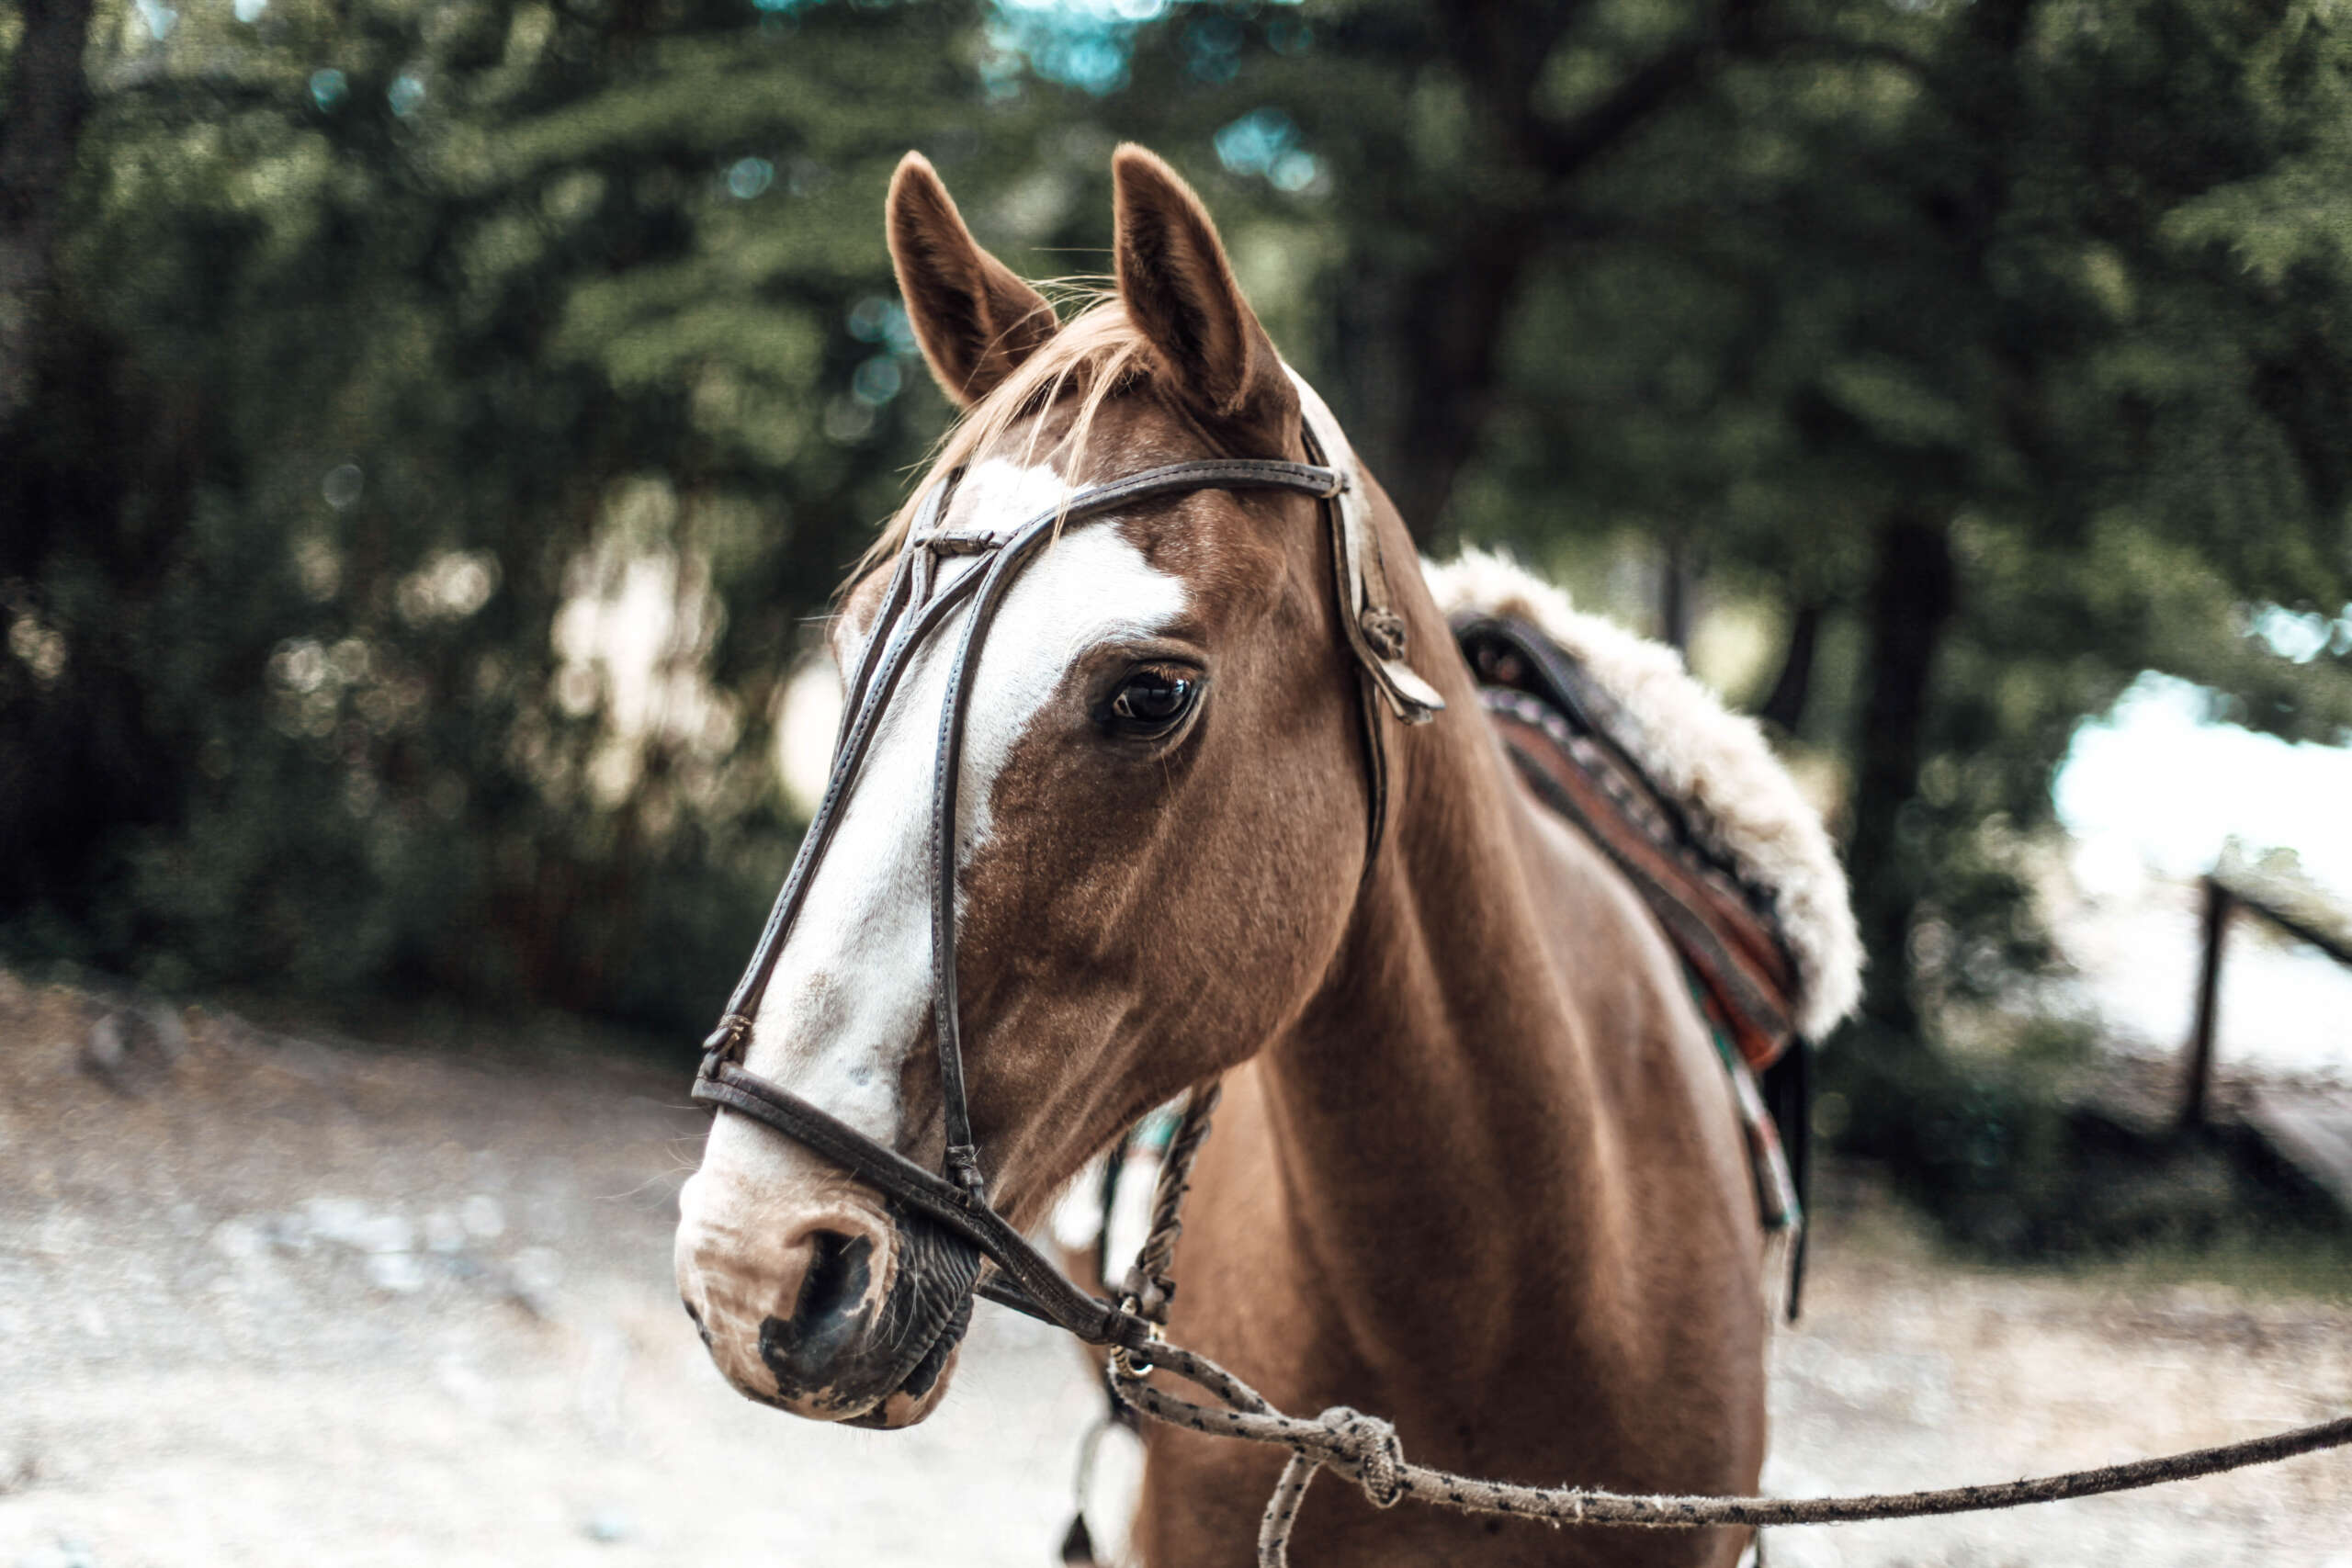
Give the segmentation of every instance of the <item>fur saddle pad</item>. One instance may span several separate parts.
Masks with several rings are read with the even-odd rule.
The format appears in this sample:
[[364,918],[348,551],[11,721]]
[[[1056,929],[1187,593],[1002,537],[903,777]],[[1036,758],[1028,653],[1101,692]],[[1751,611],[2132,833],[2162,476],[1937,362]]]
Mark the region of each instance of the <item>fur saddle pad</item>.
[[1780,1056],[1796,1033],[1798,971],[1776,917],[1772,894],[1743,877],[1739,867],[1695,833],[1679,802],[1662,790],[1618,737],[1631,727],[1614,698],[1589,677],[1575,659],[1534,625],[1514,617],[1469,613],[1455,616],[1453,633],[1478,679],[1487,711],[1517,766],[1537,795],[1600,847],[1647,904],[1692,976],[1703,1011],[1752,1069],[1760,1072]]

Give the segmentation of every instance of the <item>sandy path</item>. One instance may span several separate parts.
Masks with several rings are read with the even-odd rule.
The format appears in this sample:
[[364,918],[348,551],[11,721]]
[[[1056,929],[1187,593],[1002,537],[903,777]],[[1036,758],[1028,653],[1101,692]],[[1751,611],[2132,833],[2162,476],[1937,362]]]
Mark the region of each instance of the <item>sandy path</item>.
[[[0,1567],[344,1563],[1048,1564],[1066,1514],[1069,1467],[1095,1398],[1074,1356],[1042,1329],[984,1306],[947,1408],[913,1432],[876,1435],[796,1423],[734,1397],[710,1370],[668,1287],[671,1205],[702,1125],[683,1101],[684,1066],[501,1035],[490,1052],[378,1053],[294,1043],[198,1017],[187,1053],[138,1099],[104,1088],[74,1061],[91,1016],[78,999],[0,978]],[[1795,1492],[1987,1479],[2239,1436],[2352,1408],[2352,1307],[2177,1288],[2151,1295],[2047,1277],[1958,1271],[1939,1263],[1882,1206],[1854,1199],[1828,1215],[1804,1329],[1780,1341],[1774,1489]],[[2332,1457],[2146,1495],[2006,1516],[1776,1537],[1775,1563],[2061,1563],[2352,1565],[2352,1459]]]

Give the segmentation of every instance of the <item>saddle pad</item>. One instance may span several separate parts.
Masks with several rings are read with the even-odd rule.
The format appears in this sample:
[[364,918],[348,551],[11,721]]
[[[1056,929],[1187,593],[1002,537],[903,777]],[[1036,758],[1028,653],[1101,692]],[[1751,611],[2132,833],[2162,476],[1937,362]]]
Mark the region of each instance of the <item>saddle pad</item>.
[[1512,758],[1536,795],[1600,847],[1645,900],[1698,983],[1699,998],[1711,1023],[1735,1044],[1744,1061],[1759,1072],[1781,1055],[1793,1036],[1796,966],[1776,928],[1770,893],[1747,885],[1693,833],[1679,804],[1656,785],[1608,728],[1631,722],[1564,651],[1534,626],[1512,617],[1457,617],[1454,635],[1479,679],[1486,709]]

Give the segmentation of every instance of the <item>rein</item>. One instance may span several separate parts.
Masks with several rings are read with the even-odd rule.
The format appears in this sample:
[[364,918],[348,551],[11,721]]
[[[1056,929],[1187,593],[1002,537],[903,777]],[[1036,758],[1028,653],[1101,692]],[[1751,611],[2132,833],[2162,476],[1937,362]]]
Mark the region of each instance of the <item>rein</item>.
[[[1319,434],[1309,412],[1306,464],[1268,459],[1209,459],[1171,464],[1083,490],[1006,535],[938,527],[957,475],[947,476],[923,501],[848,688],[831,777],[747,968],[706,1049],[691,1094],[695,1102],[744,1116],[801,1144],[974,1246],[992,1265],[977,1293],[1109,1348],[1108,1385],[1127,1406],[1169,1425],[1285,1448],[1290,1454],[1260,1527],[1260,1568],[1283,1568],[1298,1508],[1316,1472],[1327,1469],[1352,1482],[1380,1508],[1404,1500],[1552,1523],[1688,1529],[1840,1523],[2003,1508],[2181,1481],[2352,1443],[2352,1416],[2219,1448],[2012,1483],[1903,1494],[1800,1499],[1625,1495],[1578,1487],[1538,1488],[1466,1477],[1407,1461],[1393,1426],[1340,1405],[1310,1421],[1283,1413],[1216,1362],[1164,1340],[1182,1198],[1217,1095],[1214,1082],[1194,1089],[1159,1173],[1149,1234],[1115,1305],[1074,1284],[989,1204],[967,1103],[956,984],[956,812],[963,738],[978,651],[1016,575],[1063,525],[1096,520],[1125,504],[1209,489],[1285,491],[1315,497],[1329,533],[1340,622],[1360,671],[1370,807],[1365,869],[1376,861],[1386,825],[1387,780],[1382,708],[1405,723],[1426,722],[1444,702],[1405,661],[1405,624],[1393,609],[1370,511],[1322,454],[1344,450],[1335,431]],[[936,1174],[741,1065],[760,1003],[891,697],[917,649],[968,601],[941,711],[932,797],[932,962],[945,1149]],[[1148,1381],[1157,1369],[1205,1392],[1215,1404],[1193,1402]],[[945,563],[968,555],[975,564],[950,577]]]

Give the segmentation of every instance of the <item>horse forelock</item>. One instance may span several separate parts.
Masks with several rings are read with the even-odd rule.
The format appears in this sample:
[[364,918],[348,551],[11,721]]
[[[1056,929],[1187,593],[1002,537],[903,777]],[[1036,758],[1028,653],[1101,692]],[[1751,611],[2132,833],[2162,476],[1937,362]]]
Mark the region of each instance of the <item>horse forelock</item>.
[[[1120,392],[1148,389],[1165,372],[1155,351],[1115,296],[1091,292],[1080,296],[1089,303],[951,426],[937,444],[925,474],[858,563],[847,586],[852,587],[901,550],[924,496],[954,472],[988,457],[1004,457],[1024,468],[1047,467],[1077,482],[1119,455],[1096,449],[1095,434],[1102,408]],[[1043,418],[1068,401],[1067,418]],[[1251,452],[1247,456],[1285,456],[1280,452]],[[1013,434],[1024,422],[1032,422],[1026,433]]]

